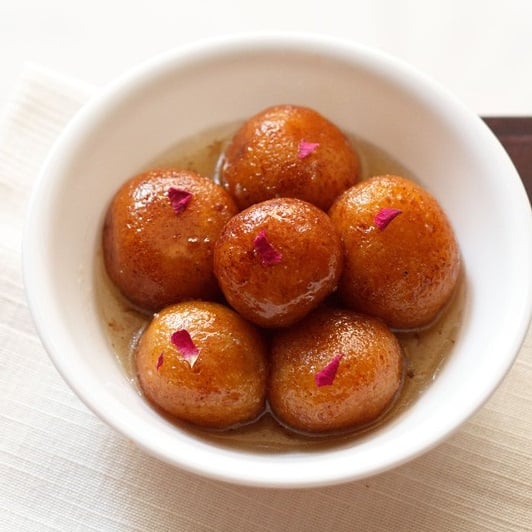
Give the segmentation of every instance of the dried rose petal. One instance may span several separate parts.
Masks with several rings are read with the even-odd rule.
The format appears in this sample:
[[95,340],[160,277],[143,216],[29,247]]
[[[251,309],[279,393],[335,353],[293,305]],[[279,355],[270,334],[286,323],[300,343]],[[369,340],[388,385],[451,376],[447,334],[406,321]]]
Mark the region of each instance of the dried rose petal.
[[184,210],[192,198],[192,194],[190,192],[172,187],[170,187],[167,192],[170,202],[175,213],[178,214]]
[[162,365],[163,365],[164,359],[164,351],[163,353],[162,351],[157,360],[156,367],[157,372]]
[[335,378],[339,365],[341,358],[342,360],[343,354],[340,353],[333,358],[324,368],[315,374],[315,382],[318,387],[330,385],[332,384]]
[[182,329],[175,332],[171,335],[171,341],[173,345],[177,348],[185,360],[189,363],[192,368],[199,355],[199,350],[193,342],[189,333],[186,329]]
[[306,142],[305,140],[301,140],[298,147],[298,156],[301,160],[305,158],[311,154],[319,147],[319,143]]
[[389,208],[381,208],[376,215],[374,220],[377,227],[381,230],[385,229],[390,222],[397,216],[403,212],[399,209]]
[[255,251],[257,252],[260,258],[262,265],[267,266],[272,265],[278,263],[282,260],[282,254],[272,246],[266,236],[265,230],[261,230],[255,238],[253,242]]

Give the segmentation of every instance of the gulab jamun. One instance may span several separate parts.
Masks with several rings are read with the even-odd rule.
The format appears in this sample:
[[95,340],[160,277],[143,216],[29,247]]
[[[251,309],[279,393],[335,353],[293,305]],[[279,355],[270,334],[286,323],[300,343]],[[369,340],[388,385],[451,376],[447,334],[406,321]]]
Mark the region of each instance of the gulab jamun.
[[214,251],[214,271],[224,295],[231,306],[247,319],[263,327],[285,327],[300,319],[314,308],[336,288],[342,266],[342,252],[340,240],[327,214],[313,205],[295,198],[278,198],[256,204],[241,212],[229,220],[216,243]]
[[295,197],[309,202],[325,210],[329,208],[337,196],[358,181],[360,165],[358,156],[343,133],[332,123],[316,111],[306,107],[291,105],[278,105],[264,110],[247,120],[236,133],[225,153],[220,173],[220,181],[232,195],[241,209],[262,201],[277,197]]
[[342,432],[357,429],[376,421],[393,403],[403,383],[403,355],[399,342],[387,326],[381,320],[349,310],[324,306],[314,311],[298,324],[274,334],[272,343],[268,398],[274,414],[281,423],[291,428],[307,433],[319,433]]
[[340,196],[329,211],[333,223],[341,237],[345,255],[345,263],[337,294],[347,306],[356,310],[379,317],[393,328],[402,329],[418,328],[430,324],[450,299],[453,293],[459,277],[461,260],[458,246],[451,225],[436,199],[420,186],[410,180],[399,176],[387,175],[373,177],[354,186]]
[[156,314],[141,336],[136,351],[136,368],[141,389],[147,398],[164,411],[179,419],[201,426],[219,429],[228,428],[254,420],[264,410],[267,378],[267,350],[264,340],[258,330],[229,308],[219,303],[195,301],[187,301],[170,306]]
[[192,171],[170,168],[150,170],[127,181],[116,193],[106,215],[103,232],[103,248],[105,265],[108,275],[123,294],[132,302],[143,309],[156,311],[170,304],[189,299],[216,299],[220,294],[213,272],[213,246],[224,225],[238,211],[235,203],[226,191],[211,180]]

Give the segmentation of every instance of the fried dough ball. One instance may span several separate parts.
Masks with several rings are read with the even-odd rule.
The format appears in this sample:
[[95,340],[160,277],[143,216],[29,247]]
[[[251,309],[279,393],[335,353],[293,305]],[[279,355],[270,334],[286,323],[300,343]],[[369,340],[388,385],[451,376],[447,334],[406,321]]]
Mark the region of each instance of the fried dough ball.
[[155,316],[140,338],[136,353],[136,366],[140,385],[146,397],[165,411],[178,418],[200,426],[220,429],[227,428],[253,420],[264,410],[267,373],[267,350],[263,339],[257,330],[228,307],[212,302],[190,301],[176,304],[166,308]]
[[391,405],[402,385],[403,373],[403,355],[398,341],[392,332],[380,320],[348,310],[323,306],[292,327],[277,333],[273,338],[269,384],[269,400],[272,410],[281,423],[300,431],[308,433],[341,432],[365,426],[379,418]]
[[325,210],[331,206],[336,196],[358,181],[360,164],[356,153],[343,133],[333,124],[314,110],[304,107],[292,105],[278,105],[262,111],[245,122],[235,135],[225,154],[220,177],[221,182],[233,196],[241,209],[262,201],[277,197],[295,197],[309,202]]
[[214,299],[220,295],[216,280],[213,274],[212,256],[214,243],[224,225],[237,211],[234,201],[222,187],[192,171],[167,168],[150,170],[127,181],[116,194],[107,212],[103,233],[103,247],[105,264],[109,276],[122,293],[137,306],[149,310],[158,310],[170,304],[189,299]]
[[389,326],[399,329],[419,328],[432,322],[450,299],[458,280],[461,262],[458,246],[451,226],[445,214],[437,202],[429,193],[413,182],[399,176],[388,175],[374,177],[353,187],[340,196],[329,212],[331,218],[342,239],[345,255],[345,265],[338,292],[344,303],[353,309],[382,318]]
[[215,246],[214,253],[214,271],[224,295],[231,306],[247,319],[263,327],[280,327],[287,326],[300,319],[314,308],[336,288],[342,265],[342,252],[340,240],[328,216],[320,209],[302,200],[291,198],[277,198],[253,205],[232,218],[225,226]]

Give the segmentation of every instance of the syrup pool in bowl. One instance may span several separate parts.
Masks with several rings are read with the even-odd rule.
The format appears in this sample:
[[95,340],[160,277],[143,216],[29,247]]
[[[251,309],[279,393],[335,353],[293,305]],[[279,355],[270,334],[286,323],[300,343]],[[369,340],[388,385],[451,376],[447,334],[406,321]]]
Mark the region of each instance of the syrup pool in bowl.
[[[162,415],[184,430],[192,432],[195,436],[219,445],[272,453],[296,450],[309,450],[339,445],[346,441],[358,438],[397,417],[414,402],[422,399],[423,392],[437,377],[438,373],[448,357],[460,328],[465,290],[465,283],[462,274],[451,300],[433,323],[424,329],[409,331],[395,331],[404,352],[406,364],[403,386],[391,407],[370,426],[348,433],[338,435],[316,436],[303,435],[285,428],[276,421],[268,410],[256,421],[237,428],[223,431],[211,431],[195,427],[175,419],[153,406]],[[138,338],[151,319],[150,315],[139,311],[120,294],[106,275],[101,249],[97,256],[96,293],[103,324],[109,342],[131,385],[142,395],[135,371],[134,354]],[[216,180],[223,152],[239,124],[231,124],[218,127],[179,142],[152,160],[142,171],[150,168],[170,166],[193,170],[200,174]],[[392,174],[401,175],[416,182],[416,177],[388,154],[378,147],[356,136],[348,135],[350,141],[358,153],[361,164],[361,180],[376,175]]]

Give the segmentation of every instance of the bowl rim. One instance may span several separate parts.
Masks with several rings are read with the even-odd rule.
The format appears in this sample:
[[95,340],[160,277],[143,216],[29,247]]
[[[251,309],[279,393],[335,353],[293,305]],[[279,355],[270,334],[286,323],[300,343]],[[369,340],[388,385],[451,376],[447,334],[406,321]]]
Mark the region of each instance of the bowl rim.
[[[449,92],[427,76],[401,60],[386,53],[351,41],[322,35],[294,32],[263,32],[248,34],[228,35],[204,39],[171,49],[143,62],[120,76],[95,94],[72,119],[58,138],[43,165],[30,197],[23,237],[22,255],[23,277],[28,303],[37,331],[44,346],[57,370],[82,401],[101,419],[154,456],[181,468],[214,479],[261,487],[311,487],[335,484],[364,478],[400,465],[426,452],[440,443],[456,430],[486,402],[506,375],[516,358],[532,317],[532,281],[523,291],[522,308],[515,323],[512,341],[507,344],[504,368],[496,382],[487,383],[485,387],[460,415],[435,428],[435,432],[419,440],[415,447],[403,448],[394,454],[355,472],[345,468],[319,468],[296,478],[284,477],[279,479],[268,473],[270,467],[267,463],[261,466],[262,477],[258,478],[253,467],[232,468],[244,456],[239,453],[226,453],[226,459],[213,468],[212,462],[205,464],[183,459],[174,453],[170,457],[164,448],[112,410],[104,408],[99,399],[93,395],[58,348],[56,340],[50,335],[46,325],[47,303],[40,295],[39,280],[35,274],[35,265],[42,265],[39,240],[41,236],[35,228],[40,227],[46,207],[39,199],[49,177],[49,170],[76,136],[91,124],[93,114],[114,99],[131,91],[137,91],[139,84],[149,83],[149,77],[167,69],[171,64],[180,69],[181,64],[216,56],[225,57],[243,51],[291,51],[308,54],[313,52],[365,62],[374,68],[390,70],[418,83],[452,104],[472,121],[477,121],[504,151],[502,147],[478,116],[469,110]],[[521,231],[524,244],[522,261],[532,272],[532,216],[524,216]],[[515,178],[510,182],[515,200],[523,209],[528,201],[523,185],[505,151],[510,174],[512,167]],[[334,451],[329,458],[334,459]]]

